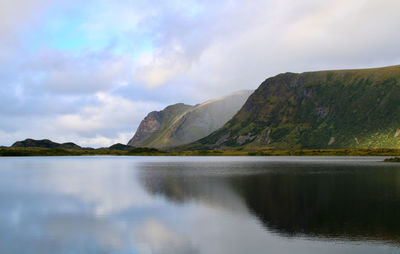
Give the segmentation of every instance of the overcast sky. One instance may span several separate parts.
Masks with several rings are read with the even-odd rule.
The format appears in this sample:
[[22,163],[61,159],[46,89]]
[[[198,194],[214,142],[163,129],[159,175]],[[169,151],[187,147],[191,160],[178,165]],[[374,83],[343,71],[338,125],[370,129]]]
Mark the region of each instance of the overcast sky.
[[107,146],[117,142],[126,143],[134,133],[142,118],[149,112],[177,102],[195,104],[242,89],[255,89],[264,80],[281,72],[298,72],[327,69],[360,68],[400,64],[400,0],[223,0],[87,0],[83,1],[73,0],[0,0],[0,145],[11,145],[14,141],[29,138],[41,139],[48,138],[57,142],[71,141],[83,146]]

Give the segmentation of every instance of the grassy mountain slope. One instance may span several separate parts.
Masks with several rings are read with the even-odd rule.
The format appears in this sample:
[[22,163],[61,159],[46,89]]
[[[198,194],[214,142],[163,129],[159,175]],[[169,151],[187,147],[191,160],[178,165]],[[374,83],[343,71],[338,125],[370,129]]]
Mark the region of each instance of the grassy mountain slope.
[[400,148],[400,66],[392,66],[383,68],[369,69],[310,72],[300,74],[290,73],[281,74],[266,80],[260,86],[250,97],[238,113],[220,129],[208,136],[186,147],[190,149],[211,149],[215,148],[230,149],[264,149],[339,148]]
[[206,136],[224,125],[240,108],[251,93],[251,91],[247,90],[234,93],[230,95],[217,99],[208,101],[198,105],[181,108],[183,110],[175,110],[166,121],[162,116],[172,107],[184,104],[176,104],[158,112],[152,112],[143,120],[134,136],[128,144],[132,146],[140,146],[162,148],[175,146],[192,142]]

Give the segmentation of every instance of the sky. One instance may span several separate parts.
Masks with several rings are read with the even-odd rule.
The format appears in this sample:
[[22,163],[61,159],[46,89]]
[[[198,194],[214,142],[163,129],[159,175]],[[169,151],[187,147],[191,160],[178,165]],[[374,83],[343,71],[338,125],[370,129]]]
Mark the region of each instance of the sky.
[[133,135],[141,120],[150,112],[178,102],[196,104],[243,89],[255,89],[267,78],[283,72],[299,72],[330,69],[365,68],[400,64],[400,0],[247,0],[84,0],[0,0],[0,145],[10,145],[15,141],[27,138],[41,139],[47,138],[57,142],[74,142],[82,146],[100,147],[118,143],[126,143]]

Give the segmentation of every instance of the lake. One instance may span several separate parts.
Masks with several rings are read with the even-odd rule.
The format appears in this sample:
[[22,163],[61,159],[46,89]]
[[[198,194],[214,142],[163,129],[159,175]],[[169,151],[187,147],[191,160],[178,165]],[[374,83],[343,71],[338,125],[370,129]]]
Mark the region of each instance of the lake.
[[308,253],[400,253],[400,164],[382,162],[382,157],[100,157],[40,157],[0,158],[0,253],[70,254],[91,253],[138,253],[142,254],[177,253],[187,254],[196,253],[213,254],[232,253]]

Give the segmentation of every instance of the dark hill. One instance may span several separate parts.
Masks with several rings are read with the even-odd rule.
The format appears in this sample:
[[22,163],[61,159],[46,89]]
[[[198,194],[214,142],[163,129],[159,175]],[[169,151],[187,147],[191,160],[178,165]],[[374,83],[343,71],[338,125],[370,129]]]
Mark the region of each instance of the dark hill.
[[71,142],[65,143],[60,144],[47,139],[39,140],[29,139],[25,139],[27,140],[15,142],[11,147],[16,148],[45,148],[72,149],[81,149],[81,147]]
[[109,147],[108,149],[113,150],[128,151],[134,149],[135,147],[127,145],[121,144],[122,143],[118,143],[116,144],[115,144]]

